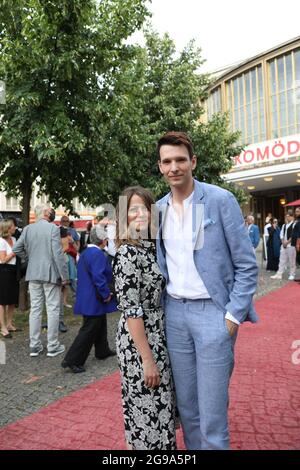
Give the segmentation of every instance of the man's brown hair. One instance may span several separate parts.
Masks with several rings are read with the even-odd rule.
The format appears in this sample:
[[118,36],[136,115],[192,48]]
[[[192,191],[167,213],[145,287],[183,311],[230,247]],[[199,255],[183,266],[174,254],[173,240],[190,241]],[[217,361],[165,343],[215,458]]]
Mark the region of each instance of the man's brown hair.
[[157,153],[159,161],[160,159],[160,150],[161,146],[166,145],[171,145],[178,146],[183,145],[187,148],[189,155],[190,159],[192,159],[193,155],[194,155],[192,142],[187,134],[183,132],[171,131],[165,134],[158,140],[157,147]]

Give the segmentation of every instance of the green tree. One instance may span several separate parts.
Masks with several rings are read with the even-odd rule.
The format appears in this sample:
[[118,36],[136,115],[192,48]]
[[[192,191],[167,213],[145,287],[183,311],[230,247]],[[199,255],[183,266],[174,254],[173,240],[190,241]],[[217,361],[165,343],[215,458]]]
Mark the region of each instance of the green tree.
[[200,121],[204,111],[202,104],[207,95],[207,87],[210,82],[208,75],[198,73],[203,62],[200,49],[196,47],[192,40],[180,54],[176,52],[174,42],[167,34],[162,37],[148,28],[145,32],[145,46],[133,48],[132,55],[114,77],[115,100],[111,100],[110,106],[115,106],[119,118],[113,122],[110,131],[114,138],[109,142],[116,149],[112,152],[117,158],[112,164],[117,169],[116,184],[109,191],[115,191],[111,198],[115,200],[120,189],[131,184],[141,183],[151,189],[158,198],[167,191],[167,187],[157,168],[156,142],[161,135],[169,130],[179,130],[187,132],[193,140],[195,153],[198,157],[198,164],[194,175],[200,180],[219,185],[234,192],[240,202],[244,202],[245,198],[244,192],[223,181],[221,175],[229,171],[232,166],[232,157],[240,153],[243,148],[237,144],[239,133],[229,131],[228,116],[217,114],[207,123]]
[[6,82],[6,104],[0,106],[0,188],[11,195],[22,198],[23,221],[28,224],[32,185],[37,180],[41,192],[47,194],[54,205],[62,204],[71,210],[73,198],[77,196],[84,202],[94,202],[96,191],[106,186],[108,177],[106,169],[110,162],[110,155],[107,151],[105,142],[110,134],[112,116],[108,106],[113,92],[112,74],[132,53],[132,48],[123,42],[136,30],[140,28],[147,14],[147,0],[62,0],[55,2],[48,0],[2,0],[0,7],[0,79]]

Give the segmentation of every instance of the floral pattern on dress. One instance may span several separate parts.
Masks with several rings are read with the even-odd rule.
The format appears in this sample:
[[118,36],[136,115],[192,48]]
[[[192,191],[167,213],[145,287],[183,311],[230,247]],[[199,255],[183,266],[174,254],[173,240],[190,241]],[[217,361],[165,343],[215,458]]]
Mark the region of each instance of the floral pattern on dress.
[[[175,419],[175,398],[170,364],[166,346],[164,323],[164,313],[160,305],[161,297],[164,281],[156,260],[155,244],[150,241],[141,240],[138,246],[127,244],[121,245],[116,254],[114,262],[114,269],[115,288],[119,311],[121,312],[117,336],[117,351],[122,383],[122,398],[126,440],[136,450],[176,450]],[[146,334],[155,361],[160,372],[160,386],[154,389],[145,386],[143,376],[142,360],[129,333],[126,320],[128,317],[135,318],[143,317]]]

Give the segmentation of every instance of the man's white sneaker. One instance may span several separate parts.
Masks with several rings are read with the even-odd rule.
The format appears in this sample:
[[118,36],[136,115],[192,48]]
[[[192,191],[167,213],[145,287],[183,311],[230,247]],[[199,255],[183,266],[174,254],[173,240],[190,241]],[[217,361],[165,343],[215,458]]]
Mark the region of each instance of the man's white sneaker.
[[291,275],[288,277],[288,280],[292,280],[291,281],[295,280],[295,276]]
[[270,276],[271,279],[282,280],[282,275],[276,274],[272,276]]
[[36,357],[40,355],[43,351],[43,347],[41,344],[40,346],[34,347],[30,347],[30,357]]
[[47,356],[50,357],[54,357],[58,355],[63,353],[65,350],[65,346],[61,344],[54,350],[50,351],[47,352]]

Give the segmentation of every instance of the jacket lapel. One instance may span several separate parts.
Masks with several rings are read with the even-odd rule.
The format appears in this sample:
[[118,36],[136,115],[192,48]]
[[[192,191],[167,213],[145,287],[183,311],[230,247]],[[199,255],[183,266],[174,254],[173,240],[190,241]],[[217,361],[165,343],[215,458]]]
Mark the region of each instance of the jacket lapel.
[[205,197],[201,185],[198,181],[194,180],[194,194],[192,202],[193,206],[192,220],[193,244],[194,250],[199,249],[203,246],[204,236],[204,219]]

